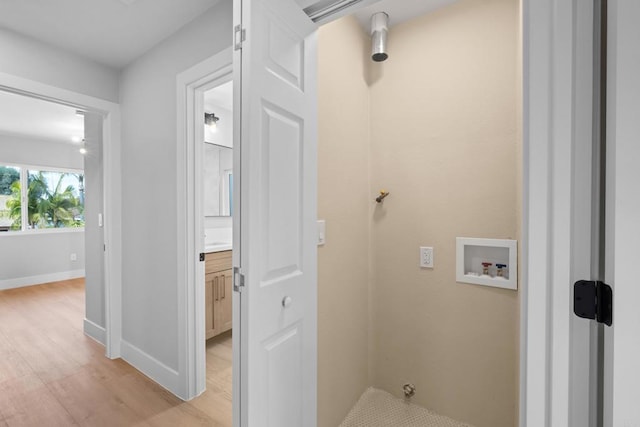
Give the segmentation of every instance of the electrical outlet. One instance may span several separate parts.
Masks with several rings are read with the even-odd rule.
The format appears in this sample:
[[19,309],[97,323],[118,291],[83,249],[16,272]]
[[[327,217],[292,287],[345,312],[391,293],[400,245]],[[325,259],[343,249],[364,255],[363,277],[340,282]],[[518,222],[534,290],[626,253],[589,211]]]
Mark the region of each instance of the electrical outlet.
[[420,247],[420,267],[423,268],[433,268],[434,266],[433,253],[433,247]]
[[70,253],[70,261],[77,261],[77,255],[76,253],[72,253],[71,255]]

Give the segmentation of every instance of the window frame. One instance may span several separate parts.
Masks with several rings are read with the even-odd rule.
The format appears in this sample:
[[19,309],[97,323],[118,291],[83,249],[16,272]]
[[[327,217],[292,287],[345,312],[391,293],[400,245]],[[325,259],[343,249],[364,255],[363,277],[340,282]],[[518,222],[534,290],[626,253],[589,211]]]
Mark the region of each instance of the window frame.
[[70,233],[85,232],[85,225],[78,227],[40,228],[28,229],[28,209],[22,209],[22,207],[28,205],[28,181],[29,171],[81,174],[84,182],[85,173],[84,169],[68,168],[64,167],[41,165],[28,164],[12,162],[3,162],[0,158],[0,165],[7,167],[20,168],[21,204],[21,226],[20,230],[16,230],[4,232],[0,232],[0,238],[8,236],[13,236],[41,234]]

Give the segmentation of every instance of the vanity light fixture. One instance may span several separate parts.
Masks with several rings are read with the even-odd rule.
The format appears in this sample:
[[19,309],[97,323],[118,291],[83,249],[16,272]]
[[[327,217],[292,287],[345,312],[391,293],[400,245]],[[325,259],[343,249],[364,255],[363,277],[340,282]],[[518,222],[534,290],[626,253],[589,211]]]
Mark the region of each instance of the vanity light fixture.
[[205,112],[205,125],[209,126],[209,127],[212,131],[216,131],[217,129],[217,122],[218,122],[220,118],[218,117],[213,113],[209,113]]

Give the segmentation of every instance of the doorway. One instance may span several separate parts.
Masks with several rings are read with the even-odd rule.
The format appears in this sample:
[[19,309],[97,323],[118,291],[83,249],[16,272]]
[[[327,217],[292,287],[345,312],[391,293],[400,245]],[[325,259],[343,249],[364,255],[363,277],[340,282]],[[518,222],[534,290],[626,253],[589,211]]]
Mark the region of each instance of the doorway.
[[[386,62],[372,61],[371,16],[386,9],[372,6],[365,16],[346,17],[319,28],[318,46],[319,82],[319,219],[326,221],[326,242],[318,248],[319,360],[319,424],[340,425],[352,408],[357,414],[345,421],[345,426],[357,425],[373,413],[377,419],[395,414],[393,402],[404,405],[404,400],[457,421],[479,426],[512,426],[517,424],[518,355],[521,283],[516,258],[508,259],[506,245],[521,243],[522,147],[520,132],[519,6],[517,1],[472,2],[459,1],[403,21],[390,10]],[[378,412],[372,402],[388,402],[387,414]],[[506,287],[508,275],[517,286]],[[500,261],[499,244],[505,256]],[[483,24],[491,16],[491,27]],[[354,374],[345,379],[344,370]]]
[[204,218],[204,281],[205,295],[204,302],[205,322],[207,394],[213,394],[224,401],[217,413],[225,426],[232,427],[232,406],[233,314],[232,226],[233,202],[233,82],[217,80],[216,86],[204,91],[204,111],[197,108],[195,116],[196,126],[202,119],[204,129],[202,167],[201,214]]
[[[34,182],[42,176],[48,182],[57,180],[56,185],[47,185],[50,197],[70,189],[70,196],[61,199],[73,199],[79,203],[73,202],[67,211],[74,213],[60,218],[42,219],[40,214],[33,215],[34,224],[40,221],[42,225],[29,226],[29,209],[22,209],[22,228],[48,228],[49,230],[26,230],[24,236],[39,237],[47,234],[61,236],[67,232],[57,232],[60,225],[67,224],[66,230],[76,229],[83,222],[85,230],[90,229],[88,246],[84,240],[85,233],[80,234],[82,251],[70,251],[68,246],[62,251],[72,265],[81,261],[80,256],[87,254],[86,249],[90,247],[89,259],[94,268],[90,268],[92,284],[86,300],[87,312],[83,328],[84,333],[104,345],[107,358],[116,358],[120,356],[120,259],[117,255],[120,247],[119,229],[120,225],[119,202],[119,162],[115,162],[119,152],[119,107],[113,103],[24,79],[0,73],[0,88],[3,92],[33,102],[44,102],[52,106],[69,112],[78,124],[77,134],[68,135],[67,146],[57,146],[42,162],[21,162],[31,169],[23,177],[20,187],[29,193],[29,183]],[[84,210],[74,205],[85,201],[87,184],[84,167],[90,168],[92,194],[89,201],[91,218],[87,218]],[[64,162],[75,157],[79,167],[73,168],[50,168],[51,162]],[[27,206],[28,195],[23,194],[24,199],[19,207]],[[23,147],[16,147],[15,151],[9,147],[10,152],[19,154]],[[32,163],[41,163],[47,167],[38,167]],[[70,128],[61,127],[68,132]]]
[[[91,227],[86,227],[86,210],[94,205],[94,200],[102,194],[92,177],[86,180],[85,113],[71,107],[6,91],[0,91],[0,105],[2,120],[0,127],[0,234],[0,258],[3,266],[0,275],[0,290],[24,288],[50,283],[70,280],[88,304],[98,297],[98,304],[104,301],[97,295],[103,287],[101,282],[87,288],[85,299],[82,285],[85,280],[86,265],[91,264],[86,249],[88,232]],[[101,338],[92,326],[102,323],[103,307],[88,307],[85,314],[78,320],[80,326],[83,320],[88,334],[104,342],[104,327]],[[92,151],[97,141],[91,136]],[[95,255],[102,257],[102,250]],[[13,290],[5,295],[19,292]]]
[[[510,356],[508,359],[510,364],[509,368],[510,376],[509,383],[514,387],[505,386],[504,392],[512,396],[515,395],[515,389],[517,389],[517,381],[513,378],[517,378],[517,372],[514,365],[517,365],[517,358],[514,356],[517,352],[518,343],[517,338],[518,320],[516,311],[519,294],[502,289],[490,289],[482,290],[478,287],[466,284],[459,284],[453,283],[445,289],[447,291],[452,290],[453,293],[462,293],[461,289],[469,289],[468,293],[476,295],[482,295],[483,301],[490,305],[492,301],[499,301],[505,304],[501,305],[501,309],[494,312],[496,316],[488,319],[488,322],[495,325],[499,323],[499,316],[497,313],[507,314],[509,321],[507,327],[510,328],[508,350]],[[364,222],[368,221],[367,213],[370,207],[374,212],[374,220],[378,221],[380,226],[383,227],[385,220],[385,216],[390,215],[388,210],[392,209],[391,203],[395,195],[396,201],[404,198],[408,200],[410,198],[406,193],[408,187],[403,188],[402,186],[395,184],[391,197],[386,200],[384,205],[380,205],[377,208],[373,201],[380,189],[385,189],[386,184],[382,182],[373,184],[378,188],[372,188],[365,182],[363,182],[363,188],[358,193],[359,198],[366,197],[366,199],[363,203],[365,215]],[[513,217],[509,219],[513,221],[507,226],[503,224],[495,223],[495,235],[487,236],[478,235],[474,232],[476,235],[470,237],[496,237],[518,239],[516,221]],[[489,145],[498,150],[494,153],[500,153],[495,157],[491,157],[485,158],[488,165],[493,165],[492,169],[496,164],[500,165],[506,157],[513,155],[512,161],[509,165],[509,169],[515,176],[515,171],[517,160],[515,156],[515,147],[511,146],[508,152],[502,151],[496,148],[498,146]],[[402,249],[407,250],[405,259],[412,261],[411,268],[416,270],[418,276],[432,276],[434,275],[427,270],[419,270],[413,261],[417,258],[417,250],[421,243],[428,246],[428,242],[412,242],[413,249]],[[508,197],[503,193],[502,201],[509,199],[509,211],[512,212],[517,210],[517,198],[515,194],[517,190],[515,182],[510,182],[507,192],[508,192]],[[513,49],[513,63],[509,65],[509,71],[511,71],[513,75],[513,85],[512,87],[514,93],[517,87],[517,80],[514,76],[516,75],[515,70],[517,63],[516,55],[517,53],[517,34],[513,34]],[[360,341],[363,351],[358,354],[362,357],[358,359],[362,365],[362,360],[368,358],[367,353],[368,349],[367,338],[366,335],[364,338],[360,337]],[[469,196],[468,197],[467,201],[475,200],[486,209],[486,205],[483,205],[484,201],[475,193],[467,188],[468,189],[462,191]],[[329,231],[327,235],[328,237],[326,246],[320,249],[322,255],[323,250],[326,254],[328,248],[334,244],[331,240],[332,232],[331,230],[337,230],[334,232],[338,233],[337,229],[333,229],[330,222],[327,226]],[[362,316],[357,324],[366,328],[367,321],[371,319],[368,318],[368,309],[364,309],[359,312]],[[193,258],[186,257],[185,262],[192,263],[198,253],[198,249],[197,243],[195,241],[190,242]],[[275,109],[270,110],[277,119],[282,119],[285,115],[285,119],[289,119],[288,125],[296,120],[291,120],[291,116],[288,116],[282,113],[282,111],[274,108]],[[359,296],[363,300],[371,298],[365,285],[360,293],[348,301],[355,301]],[[299,76],[292,72],[287,75],[287,83],[291,85],[299,84],[301,80],[296,80]],[[517,106],[515,101],[512,106],[514,111],[510,111],[510,121],[513,125],[514,134],[517,126],[515,123],[515,117],[518,106]],[[445,251],[450,254],[456,250],[451,248],[452,242],[455,242],[455,236],[444,242]],[[368,381],[367,376],[368,374],[367,369],[358,370],[360,379],[364,378],[365,383]],[[338,328],[343,327],[347,329],[345,325],[351,325],[355,324],[346,322],[342,326],[338,325],[334,328],[330,328],[331,331],[337,335],[342,332],[338,332]],[[381,119],[376,124],[382,127],[389,123],[385,118],[384,114],[381,114]],[[389,180],[396,180],[403,177],[404,171],[400,170],[395,176],[390,176]],[[515,422],[515,414],[513,411],[504,416],[505,420],[507,417],[511,422]],[[395,241],[394,238],[393,233],[389,232],[387,236],[389,238],[383,238],[382,241]],[[482,333],[482,337],[492,337],[490,331],[477,331]],[[393,390],[394,393],[399,393],[401,389],[402,384],[398,384]],[[464,167],[461,173],[463,175],[473,169],[474,168]],[[393,381],[402,381],[389,374],[389,384]],[[517,26],[517,12],[513,12],[514,24],[512,25]],[[363,262],[365,266],[365,276],[367,270],[366,265],[368,261],[368,256],[365,256]],[[466,229],[474,229],[475,224],[471,223],[467,224]],[[340,185],[339,181],[334,188],[337,194],[342,189],[337,187]],[[396,368],[401,368],[409,364],[396,363]],[[359,52],[357,59],[365,58],[364,52]],[[387,147],[391,158],[393,155],[393,147]],[[387,165],[380,159],[380,168],[384,169]],[[285,299],[280,298],[277,302],[284,306],[285,304]],[[455,210],[458,212],[471,209],[468,207]],[[471,326],[477,326],[477,323],[467,320]],[[459,67],[454,69],[461,73],[464,68]],[[278,68],[277,70],[275,66],[271,69],[281,72],[283,68]],[[351,184],[352,181],[345,179],[344,184]],[[388,339],[392,338],[393,333],[389,330]],[[366,40],[366,32],[362,31],[363,35],[360,36]],[[342,171],[336,168],[335,172],[337,176]],[[341,295],[341,291],[337,290],[333,295]],[[353,147],[345,141],[344,147]],[[337,368],[334,372],[339,375],[341,371]],[[339,202],[334,204],[338,208],[342,206]],[[186,161],[192,161],[190,153]],[[187,108],[193,103],[191,102],[186,102]],[[196,324],[200,324],[200,320],[196,318],[195,320]],[[368,239],[368,238],[365,232],[362,239]],[[422,350],[414,352],[416,354],[422,354]],[[340,109],[336,107],[335,110],[337,115]],[[327,377],[320,375],[321,380],[323,380]],[[260,274],[262,272],[257,269],[256,274]],[[465,343],[460,343],[462,349],[465,345]],[[191,206],[191,203],[186,203],[187,207]],[[459,356],[463,352],[455,352]],[[414,165],[417,170],[420,165]],[[488,196],[492,201],[494,196]],[[353,143],[353,140],[349,140],[348,143]],[[336,200],[331,197],[327,200]],[[393,299],[393,294],[388,296]],[[197,335],[193,340],[198,340]],[[353,400],[353,395],[348,398]],[[478,275],[482,273],[481,269],[478,273]],[[488,111],[483,113],[489,115]],[[387,131],[389,129],[382,129],[383,131]],[[236,335],[234,333],[234,340],[236,339]],[[291,212],[296,212],[292,208]],[[385,274],[390,274],[387,270]],[[463,298],[464,299],[468,299],[468,296]],[[487,311],[480,310],[484,313]],[[193,214],[190,218],[194,218]],[[449,262],[453,262],[450,258]],[[443,265],[442,269],[446,269]],[[495,275],[495,271],[491,271]],[[349,289],[349,293],[353,290]],[[418,312],[418,310],[414,310],[414,312]],[[339,396],[337,392],[335,396]],[[478,149],[478,147],[474,147],[473,148]],[[254,118],[258,119],[255,115]],[[198,236],[197,232],[195,235]],[[234,232],[236,231],[234,227]],[[196,267],[194,267],[195,272]],[[346,272],[347,267],[345,267]],[[236,388],[234,388],[235,393]]]
[[235,164],[232,105],[233,97],[231,50],[228,49],[178,75],[178,187],[183,199],[179,215],[186,227],[179,230],[179,241],[183,242],[179,254],[179,276],[184,278],[185,305],[178,305],[181,311],[182,337],[186,345],[181,349],[181,363],[186,372],[191,372],[182,387],[187,400],[200,396],[193,403],[207,402],[214,398],[221,423],[231,425],[232,411],[232,349],[238,334],[235,330],[232,264],[234,254],[232,250],[233,221],[235,217],[233,168]]

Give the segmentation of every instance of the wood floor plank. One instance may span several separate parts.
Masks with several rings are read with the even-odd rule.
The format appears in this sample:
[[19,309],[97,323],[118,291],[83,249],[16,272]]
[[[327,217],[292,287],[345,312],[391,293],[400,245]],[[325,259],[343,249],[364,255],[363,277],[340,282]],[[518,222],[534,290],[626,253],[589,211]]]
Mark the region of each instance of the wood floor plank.
[[100,420],[106,420],[111,419],[112,425],[142,424],[143,420],[121,400],[112,394],[109,390],[96,380],[89,370],[83,369],[77,373],[46,385],[49,390],[71,415],[78,424],[83,425]]
[[80,364],[76,362],[66,353],[65,349],[59,346],[52,341],[45,335],[37,331],[29,329],[21,329],[7,337],[33,370],[44,382],[48,382],[63,378],[76,372],[81,368]]
[[73,426],[78,425],[66,410],[49,391],[37,375],[32,374],[8,380],[0,383],[0,409],[5,423],[9,426]]
[[181,404],[171,408],[148,419],[149,424],[156,427],[176,426],[185,427],[197,426],[220,427],[225,427],[224,425],[217,422],[204,412],[186,403]]
[[193,406],[208,414],[212,419],[220,425],[226,427],[232,427],[232,401],[226,393],[216,389],[208,384],[206,392],[189,402],[189,405]]
[[110,360],[104,356],[104,347],[83,334],[84,304],[84,280],[71,280],[0,292],[0,427],[31,426],[151,427],[195,426],[232,427],[232,341],[231,332],[207,341],[207,391],[191,402],[183,402],[122,360]]
[[17,378],[28,374],[32,374],[34,372],[31,368],[18,352],[15,350],[13,346],[3,333],[0,333],[0,383],[9,379]]

